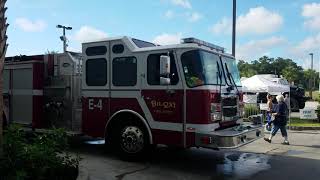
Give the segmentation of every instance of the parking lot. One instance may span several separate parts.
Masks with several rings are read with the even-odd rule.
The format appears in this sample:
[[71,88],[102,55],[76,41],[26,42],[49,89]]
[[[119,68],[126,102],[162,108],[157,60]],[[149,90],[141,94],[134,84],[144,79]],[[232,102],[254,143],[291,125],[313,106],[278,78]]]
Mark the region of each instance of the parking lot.
[[73,147],[73,151],[79,153],[82,158],[81,165],[81,177],[85,179],[89,177],[90,180],[117,179],[137,179],[141,180],[148,179],[225,179],[285,179],[296,180],[306,179],[311,180],[320,178],[320,131],[307,131],[303,132],[293,131],[289,131],[290,146],[281,145],[282,139],[280,133],[276,136],[271,144],[265,142],[261,139],[248,145],[232,151],[215,151],[213,150],[192,148],[187,150],[174,150],[163,147],[157,148],[150,158],[141,162],[129,162],[121,160],[113,153],[105,149],[101,141],[88,141],[88,139],[82,139],[80,143]]

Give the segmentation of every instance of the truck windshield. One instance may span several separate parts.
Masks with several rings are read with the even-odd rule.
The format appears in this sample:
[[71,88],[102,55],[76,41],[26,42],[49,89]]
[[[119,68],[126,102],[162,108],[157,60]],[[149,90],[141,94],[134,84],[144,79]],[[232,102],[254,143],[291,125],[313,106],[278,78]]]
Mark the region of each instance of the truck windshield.
[[193,51],[189,51],[182,54],[181,59],[184,73],[187,84],[189,87],[193,87],[205,85],[218,85],[221,83],[223,86],[225,83],[224,76],[222,76],[222,82],[220,82],[218,68],[218,63],[220,67],[220,71],[222,71],[221,65],[220,63],[219,56],[215,54],[200,50],[191,50]]
[[[227,83],[230,85],[233,85],[233,82],[230,82],[229,78],[227,76],[227,70],[225,66],[225,64],[227,65],[229,72],[232,76],[236,86],[241,86],[241,82],[239,73],[235,59],[228,57],[222,56],[222,63],[223,63],[225,68],[224,70],[226,74]],[[231,77],[230,78],[232,81]]]

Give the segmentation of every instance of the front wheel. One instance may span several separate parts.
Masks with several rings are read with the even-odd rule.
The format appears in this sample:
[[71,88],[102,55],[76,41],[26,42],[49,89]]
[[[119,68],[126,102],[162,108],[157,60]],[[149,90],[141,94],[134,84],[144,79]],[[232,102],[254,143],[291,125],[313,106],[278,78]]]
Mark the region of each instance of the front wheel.
[[117,149],[120,154],[121,157],[126,159],[129,160],[134,160],[141,159],[143,154],[144,156],[148,152],[150,145],[149,140],[146,128],[142,125],[140,123],[134,122],[124,122],[118,127],[113,137],[115,138],[116,142]]
[[122,151],[129,154],[136,154],[142,151],[144,151],[143,150],[145,146],[144,138],[145,134],[143,133],[142,129],[136,126],[127,126],[123,128],[122,129],[120,135],[120,146]]

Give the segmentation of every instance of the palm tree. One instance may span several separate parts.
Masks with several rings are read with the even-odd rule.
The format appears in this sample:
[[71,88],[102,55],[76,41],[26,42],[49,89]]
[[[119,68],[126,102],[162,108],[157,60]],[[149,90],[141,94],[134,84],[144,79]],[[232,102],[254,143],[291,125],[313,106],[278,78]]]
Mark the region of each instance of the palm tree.
[[[6,21],[8,19],[5,17],[5,13],[7,9],[5,6],[5,4],[7,0],[0,0],[0,146],[2,145],[3,131],[3,114],[2,116],[3,110],[3,72],[4,62],[6,51],[8,46],[6,42],[7,40],[6,32],[7,30],[8,25]],[[0,154],[1,152],[1,147],[0,149]]]

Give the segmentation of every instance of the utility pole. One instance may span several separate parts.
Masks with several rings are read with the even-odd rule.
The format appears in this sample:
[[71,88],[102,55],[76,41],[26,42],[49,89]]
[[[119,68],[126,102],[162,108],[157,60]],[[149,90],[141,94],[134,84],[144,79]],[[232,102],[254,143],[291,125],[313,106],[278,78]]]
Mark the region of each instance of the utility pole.
[[[309,91],[309,95],[312,99],[312,92],[313,88],[312,81],[312,77],[310,77],[309,82],[309,87],[310,89]],[[309,53],[309,54],[311,58],[311,74],[312,76],[313,64],[313,56],[314,54],[313,53]]]
[[309,53],[309,54],[311,57],[311,70],[313,70],[313,56],[314,54],[313,53]]
[[57,25],[56,27],[58,28],[62,28],[63,30],[63,36],[60,36],[61,41],[63,41],[63,52],[65,53],[67,50],[67,46],[69,45],[67,45],[66,30],[72,30],[72,27],[69,27],[61,25]]
[[235,56],[235,51],[236,35],[236,0],[233,0],[233,18],[232,33],[232,56],[236,57]]

